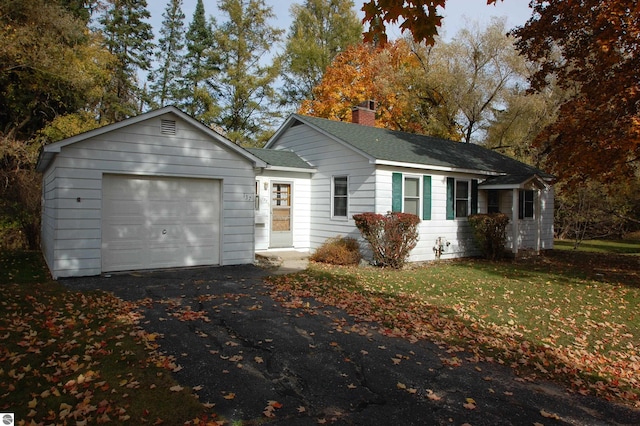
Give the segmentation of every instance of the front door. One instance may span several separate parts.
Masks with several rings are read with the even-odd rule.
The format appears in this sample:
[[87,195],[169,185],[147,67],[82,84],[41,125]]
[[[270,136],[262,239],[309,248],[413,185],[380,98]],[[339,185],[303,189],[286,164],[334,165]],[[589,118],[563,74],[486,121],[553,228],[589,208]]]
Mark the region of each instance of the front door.
[[289,183],[273,183],[271,194],[271,225],[270,248],[281,248],[292,247],[292,185]]

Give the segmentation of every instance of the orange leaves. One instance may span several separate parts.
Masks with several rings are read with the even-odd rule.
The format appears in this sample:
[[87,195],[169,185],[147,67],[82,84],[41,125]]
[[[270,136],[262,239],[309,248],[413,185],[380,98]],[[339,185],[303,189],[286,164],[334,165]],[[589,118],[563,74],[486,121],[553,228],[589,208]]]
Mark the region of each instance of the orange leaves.
[[[340,121],[351,121],[352,107],[368,99],[375,99],[377,103],[376,114],[376,126],[392,129],[409,129],[410,125],[405,118],[410,108],[415,106],[408,93],[399,91],[398,87],[406,87],[409,83],[403,80],[408,76],[407,70],[419,69],[417,60],[406,41],[398,40],[379,50],[368,45],[362,44],[351,47],[336,57],[326,71],[320,84],[314,88],[314,100],[303,101],[298,113]],[[412,131],[420,131],[411,127]]]
[[12,411],[32,424],[75,424],[79,425],[133,422],[137,424],[142,421],[153,423],[148,417],[149,412],[156,412],[157,407],[151,406],[134,414],[128,411],[142,398],[150,401],[166,399],[169,394],[183,405],[197,404],[190,394],[177,395],[179,389],[174,387],[160,374],[154,382],[154,374],[145,375],[144,370],[159,368],[178,369],[171,358],[154,352],[160,335],[132,327],[141,319],[137,306],[103,293],[86,294],[69,292],[53,283],[12,288],[4,296],[0,310],[0,391],[3,402],[3,410]]
[[[318,265],[313,269],[282,281],[279,277],[270,277],[274,299],[285,302],[290,298],[315,297],[318,303],[340,307],[354,318],[359,332],[365,329],[369,321],[385,326],[373,325],[380,334],[414,340],[427,339],[440,342],[450,355],[439,358],[446,368],[457,368],[467,361],[459,356],[464,350],[472,352],[469,361],[483,360],[508,365],[515,369],[529,382],[543,377],[560,381],[580,394],[592,394],[629,401],[638,401],[640,393],[640,348],[633,341],[633,326],[616,315],[628,318],[637,314],[638,310],[625,301],[629,296],[623,288],[610,289],[599,284],[590,289],[583,281],[575,286],[566,283],[566,278],[542,276],[540,282],[519,283],[482,276],[483,283],[474,277],[469,284],[450,267],[446,267],[445,285],[429,274],[438,274],[436,268],[418,272],[354,272],[332,267],[332,280],[324,279],[324,266]],[[427,287],[416,290],[402,285],[404,281],[437,282],[432,294]],[[400,354],[389,354],[388,363],[401,366],[407,358]],[[347,333],[355,331],[345,323],[335,323],[336,331]],[[501,276],[512,273],[491,270],[491,276]],[[580,297],[590,301],[572,307]],[[418,295],[423,293],[429,294],[429,304]],[[543,333],[545,340],[535,340],[535,334]],[[463,268],[464,274],[468,275],[469,268]],[[507,321],[517,318],[512,326]],[[556,286],[556,279],[565,283]],[[454,305],[444,305],[450,299]],[[426,398],[435,399],[430,392]]]
[[275,417],[275,411],[278,409],[282,408],[283,406],[282,404],[276,401],[272,400],[270,400],[265,408],[262,414],[266,417],[271,418]]

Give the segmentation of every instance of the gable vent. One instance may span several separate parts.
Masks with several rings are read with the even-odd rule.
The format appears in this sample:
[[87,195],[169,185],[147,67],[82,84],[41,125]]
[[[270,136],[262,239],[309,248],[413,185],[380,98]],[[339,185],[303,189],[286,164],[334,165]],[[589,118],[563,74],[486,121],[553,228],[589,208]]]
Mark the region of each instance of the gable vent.
[[175,135],[176,133],[176,122],[177,121],[173,120],[162,119],[161,122],[161,132],[162,134],[171,135]]

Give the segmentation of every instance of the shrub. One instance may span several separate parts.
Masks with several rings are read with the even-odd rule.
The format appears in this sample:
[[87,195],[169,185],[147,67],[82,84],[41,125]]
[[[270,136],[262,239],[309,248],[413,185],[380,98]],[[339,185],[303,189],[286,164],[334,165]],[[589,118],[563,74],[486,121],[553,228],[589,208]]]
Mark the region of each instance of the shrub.
[[501,258],[504,254],[506,242],[506,228],[509,221],[509,217],[502,213],[493,213],[489,214],[476,214],[468,217],[473,233],[476,242],[486,258],[494,260]]
[[356,239],[347,237],[338,237],[334,238],[331,238],[326,241],[314,252],[310,259],[317,262],[327,263],[337,265],[356,265],[360,263],[361,257],[359,244]]
[[412,214],[396,212],[392,212],[385,215],[373,213],[361,213],[353,216],[355,223],[372,250],[375,263],[380,266],[386,266],[398,269],[404,265],[411,251],[416,245],[419,237],[417,228],[420,221],[419,217]]

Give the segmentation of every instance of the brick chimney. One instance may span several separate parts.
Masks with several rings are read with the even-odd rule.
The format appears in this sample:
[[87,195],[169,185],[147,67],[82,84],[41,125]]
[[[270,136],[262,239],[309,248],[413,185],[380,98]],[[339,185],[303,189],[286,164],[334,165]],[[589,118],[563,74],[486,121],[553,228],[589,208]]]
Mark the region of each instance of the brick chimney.
[[375,125],[375,116],[376,102],[373,100],[368,100],[362,102],[356,106],[352,107],[352,123],[374,127]]

